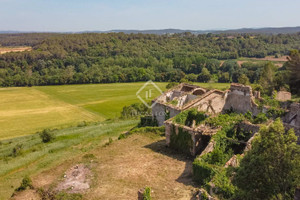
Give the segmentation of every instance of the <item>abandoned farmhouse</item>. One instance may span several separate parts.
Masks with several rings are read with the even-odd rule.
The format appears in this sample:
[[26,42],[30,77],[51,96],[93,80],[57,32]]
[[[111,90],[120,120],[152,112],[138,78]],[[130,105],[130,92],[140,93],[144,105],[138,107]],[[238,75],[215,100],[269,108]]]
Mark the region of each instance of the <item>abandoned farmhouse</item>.
[[[182,112],[191,109],[204,112],[208,115],[213,116],[219,113],[224,113],[230,110],[235,112],[244,114],[250,111],[255,116],[262,112],[265,113],[269,110],[268,106],[260,106],[254,101],[260,99],[260,91],[252,91],[252,87],[239,84],[232,83],[229,90],[223,91],[214,89],[210,90],[194,85],[183,83],[172,88],[153,100],[152,117],[156,119],[159,126],[165,125],[166,142],[169,147],[172,142],[172,134],[177,134],[181,131],[188,133],[192,143],[189,145],[189,149],[181,149],[182,151],[187,152],[194,156],[207,153],[213,150],[214,143],[211,139],[213,135],[217,133],[218,128],[203,124],[198,125],[195,123],[188,125],[178,124],[172,119]],[[285,109],[285,114],[281,118],[286,129],[293,128],[297,136],[300,136],[300,103],[287,103],[291,97],[289,92],[278,92],[277,99],[281,101],[282,105],[280,106]],[[247,141],[239,141],[244,144],[244,150],[248,149],[251,141],[259,129],[259,125],[245,121],[237,125],[242,129],[251,133],[251,137],[249,137]]]

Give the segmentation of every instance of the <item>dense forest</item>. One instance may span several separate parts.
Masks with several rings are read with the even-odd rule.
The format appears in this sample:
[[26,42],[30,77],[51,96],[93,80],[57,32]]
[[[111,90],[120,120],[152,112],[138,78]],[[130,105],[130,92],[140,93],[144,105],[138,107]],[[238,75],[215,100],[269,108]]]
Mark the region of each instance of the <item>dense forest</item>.
[[270,63],[260,63],[246,62],[239,66],[235,59],[242,57],[250,57],[263,58],[268,55],[276,56],[287,55],[293,49],[300,49],[300,34],[259,35],[241,34],[202,34],[196,35],[189,33],[172,34],[164,35],[142,34],[106,33],[99,34],[95,33],[71,34],[34,33],[30,34],[0,34],[0,45],[5,46],[12,46],[23,45],[32,46],[34,50],[16,53],[8,53],[0,55],[0,87],[15,86],[51,85],[62,84],[129,82],[153,80],[158,81],[174,81],[224,82],[261,83],[277,89],[284,88],[289,89],[287,65],[280,68],[276,67]]

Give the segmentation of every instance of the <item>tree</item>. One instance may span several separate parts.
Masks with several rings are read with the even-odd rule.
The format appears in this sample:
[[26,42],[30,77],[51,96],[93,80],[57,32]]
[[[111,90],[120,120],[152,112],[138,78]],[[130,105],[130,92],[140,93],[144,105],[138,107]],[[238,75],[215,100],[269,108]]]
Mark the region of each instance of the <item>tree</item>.
[[259,81],[259,83],[263,88],[266,93],[270,95],[273,92],[274,88],[274,84],[275,74],[276,68],[273,63],[269,62],[268,62],[263,68]]
[[245,74],[241,74],[243,75],[239,76],[238,81],[240,84],[247,85],[249,84],[249,80],[247,76]]
[[296,94],[300,94],[300,50],[293,50],[290,52],[289,59],[288,57],[289,61],[287,63],[287,68],[290,72],[290,86],[291,92]]
[[210,80],[211,76],[211,75],[207,68],[204,67],[202,70],[203,71],[199,74],[198,79],[199,82],[208,82]]
[[268,127],[262,127],[257,138],[253,141],[252,148],[245,156],[241,162],[240,166],[234,179],[234,184],[236,184],[238,188],[237,199],[293,199],[295,189],[300,182],[300,147],[297,143],[297,137],[292,129],[285,133],[284,127],[279,118]]

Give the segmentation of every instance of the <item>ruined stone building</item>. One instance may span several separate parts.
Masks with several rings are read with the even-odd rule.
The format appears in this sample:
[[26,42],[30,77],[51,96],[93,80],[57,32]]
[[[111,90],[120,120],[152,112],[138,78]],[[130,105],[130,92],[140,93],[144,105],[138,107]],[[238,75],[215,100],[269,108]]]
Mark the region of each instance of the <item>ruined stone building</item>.
[[[213,115],[224,112],[227,110],[231,110],[235,112],[244,114],[250,110],[254,116],[261,112],[267,113],[268,107],[259,107],[255,102],[255,98],[260,98],[260,95],[258,91],[253,92],[251,87],[238,84],[232,83],[229,90],[223,91],[214,89],[210,90],[194,85],[183,83],[167,91],[153,101],[152,113],[152,117],[156,119],[159,126],[166,125],[166,142],[169,146],[172,133],[185,132],[189,134],[191,138],[192,144],[188,144],[189,149],[185,150],[194,156],[203,151],[209,151],[210,147],[213,146],[213,141],[210,141],[211,136],[215,134],[218,130],[209,127],[204,125],[191,127],[175,124],[171,119],[183,111],[191,108],[195,108],[199,111],[203,111],[210,115]],[[300,103],[293,103],[287,107],[286,114],[282,119],[286,128],[294,128],[296,135],[300,136]],[[253,132],[258,132],[259,128],[257,125],[247,124],[243,127]]]

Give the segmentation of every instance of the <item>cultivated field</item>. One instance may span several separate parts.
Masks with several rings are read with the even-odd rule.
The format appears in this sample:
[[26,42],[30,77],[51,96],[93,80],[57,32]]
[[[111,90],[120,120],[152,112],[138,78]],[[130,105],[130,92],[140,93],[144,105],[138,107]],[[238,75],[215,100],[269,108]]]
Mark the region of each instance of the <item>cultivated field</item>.
[[1,47],[0,45],[0,54],[2,54],[12,52],[16,52],[29,51],[33,49],[30,47],[22,47],[24,46],[18,47]]
[[[0,88],[0,140],[20,136],[32,134],[47,128],[65,128],[70,126],[74,126],[83,121],[90,122],[102,121],[119,117],[123,106],[141,101],[136,97],[136,93],[145,83],[117,83],[115,84],[100,84],[78,85],[49,86],[14,88]],[[228,88],[230,84],[220,84],[198,83],[201,87],[224,89]],[[159,92],[152,88],[152,95],[149,99],[149,101],[157,96]],[[157,83],[158,87],[165,91],[166,83]],[[151,88],[150,86],[144,90]]]

